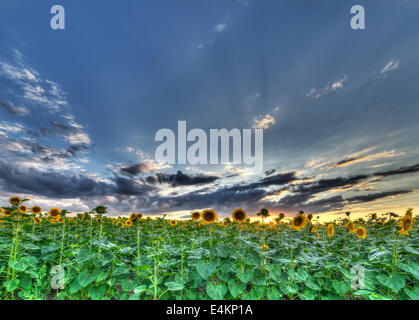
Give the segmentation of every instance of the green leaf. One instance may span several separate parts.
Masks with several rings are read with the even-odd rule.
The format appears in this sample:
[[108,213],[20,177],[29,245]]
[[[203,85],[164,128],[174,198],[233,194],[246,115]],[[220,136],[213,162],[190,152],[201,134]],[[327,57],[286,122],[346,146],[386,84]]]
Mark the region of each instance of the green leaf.
[[168,290],[173,291],[178,291],[183,289],[184,288],[185,288],[184,284],[179,283],[175,282],[166,282],[165,285],[167,286]]
[[236,272],[237,277],[244,283],[246,284],[251,281],[253,280],[254,275],[254,271],[252,270],[246,270],[243,272],[240,270]]
[[90,284],[95,281],[98,275],[99,271],[99,270],[96,271],[92,273],[91,274],[87,268],[84,268],[80,273],[77,278],[77,279],[79,283],[82,288],[86,287]]
[[9,292],[13,291],[18,288],[19,282],[19,281],[20,280],[17,279],[13,280],[5,281],[3,284],[7,291]]
[[292,269],[288,271],[288,273],[292,278],[292,279],[296,281],[300,281],[303,282],[307,280],[309,276],[306,270],[302,269],[294,270]]
[[13,260],[9,262],[9,266],[17,271],[22,272],[26,270],[29,266],[29,263],[26,258],[25,260],[24,258],[17,261],[18,260]]
[[147,290],[147,286],[145,285],[141,285],[139,286],[134,289],[134,293],[136,294],[140,294]]
[[204,262],[206,261],[200,261],[196,266],[197,271],[202,278],[204,279],[208,279],[208,277],[212,275],[217,267],[217,264],[213,262],[207,263]]
[[340,282],[336,280],[333,280],[332,283],[332,285],[338,295],[342,295],[346,294],[349,290],[350,288],[350,284],[346,282]]
[[409,297],[410,299],[415,300],[419,300],[419,286],[415,286],[415,288],[411,290],[412,289],[405,288],[404,291]]
[[224,283],[214,284],[213,282],[209,281],[206,286],[206,291],[209,297],[213,300],[222,300],[226,294],[228,290],[226,285]]
[[139,282],[139,278],[137,277],[134,278],[134,280],[129,279],[129,277],[123,277],[121,281],[120,282],[121,288],[123,291],[127,291],[129,292],[133,290],[138,286]]
[[267,296],[269,300],[280,300],[281,298],[281,292],[275,287],[271,287],[267,292]]
[[417,280],[419,280],[419,264],[417,263],[411,262],[405,263],[399,262],[398,261],[397,266],[404,271],[413,275],[416,279]]
[[381,274],[380,274],[375,278],[383,285],[391,289],[395,292],[397,292],[402,288],[405,286],[405,278],[402,276],[397,274],[392,277],[389,277],[385,275]]
[[106,285],[104,284],[102,284],[97,287],[93,286],[89,287],[89,294],[92,300],[101,300],[105,294],[106,290]]
[[306,286],[311,289],[316,291],[320,291],[321,289],[321,288],[314,279],[309,279],[309,280],[305,282]]
[[70,287],[70,294],[74,294],[78,292],[81,288],[81,287],[78,281],[76,280],[75,282],[74,280]]
[[240,283],[238,284],[235,279],[230,279],[228,282],[228,288],[230,292],[234,299],[235,298],[237,297],[244,292],[246,288],[246,284],[242,283]]

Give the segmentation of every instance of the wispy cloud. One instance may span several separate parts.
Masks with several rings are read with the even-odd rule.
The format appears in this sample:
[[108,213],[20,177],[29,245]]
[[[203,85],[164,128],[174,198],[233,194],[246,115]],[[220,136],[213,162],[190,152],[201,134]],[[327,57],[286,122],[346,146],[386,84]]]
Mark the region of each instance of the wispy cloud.
[[309,91],[306,95],[306,97],[319,98],[322,96],[324,96],[342,89],[344,88],[344,84],[346,83],[348,79],[348,75],[344,75],[343,77],[337,80],[330,83],[324,87],[320,89],[313,88],[309,90]]
[[380,70],[380,74],[385,74],[391,71],[393,71],[399,68],[400,62],[400,61],[392,59]]
[[218,24],[214,26],[214,31],[218,33],[224,32],[227,26],[227,24],[225,23],[220,23],[222,24]]

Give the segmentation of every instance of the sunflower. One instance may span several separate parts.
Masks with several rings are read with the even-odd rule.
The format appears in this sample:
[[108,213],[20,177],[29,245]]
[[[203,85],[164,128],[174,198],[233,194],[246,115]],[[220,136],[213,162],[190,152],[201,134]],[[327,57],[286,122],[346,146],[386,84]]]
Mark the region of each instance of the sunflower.
[[223,222],[223,226],[228,226],[230,223],[231,222],[227,219],[224,219]]
[[78,234],[76,234],[75,237],[78,238],[81,236]]
[[365,228],[361,226],[359,226],[356,230],[356,236],[361,239],[366,239],[367,235],[367,232]]
[[133,224],[134,223],[130,220],[128,220],[125,222],[125,226],[131,227]]
[[301,213],[294,217],[291,223],[292,223],[291,225],[293,229],[299,231],[305,227],[308,221],[307,216],[303,213]]
[[22,202],[21,198],[17,196],[9,198],[9,202],[13,205],[20,205]]
[[139,221],[140,220],[143,218],[143,214],[139,213],[136,215],[136,217]]
[[265,253],[269,248],[266,244],[262,244],[261,247],[261,248]]
[[42,221],[43,220],[39,217],[38,217],[34,218],[35,225],[36,224],[40,224]]
[[347,228],[350,233],[356,232],[355,231],[355,227],[352,221],[350,220],[343,226]]
[[311,229],[310,230],[311,233],[313,233],[317,232],[317,226],[316,225],[312,225]]
[[20,205],[18,209],[19,213],[26,213],[28,210],[27,206],[25,205]]
[[311,214],[308,214],[307,218],[310,223],[313,217],[313,214],[309,213]]
[[137,220],[137,216],[135,212],[132,212],[129,217],[128,219],[132,221],[133,222],[135,222]]
[[371,218],[372,220],[376,220],[377,219],[377,215],[378,214],[375,213],[371,214]]
[[30,210],[32,214],[37,215],[35,214],[40,214],[42,212],[42,208],[39,206],[32,206]]
[[413,218],[407,215],[405,215],[400,219],[398,223],[399,227],[407,231],[412,227],[413,222]]
[[218,216],[215,210],[211,209],[205,209],[204,211],[203,209],[201,216],[202,216],[202,220],[206,223],[212,223],[218,220]]
[[95,211],[99,214],[103,214],[106,213],[106,207],[104,206],[98,206],[93,210]]
[[247,217],[246,211],[240,208],[236,209],[232,212],[232,217],[233,221],[238,222],[236,223],[241,223],[245,221],[246,221]]
[[199,221],[201,217],[201,215],[199,211],[195,211],[191,213],[191,216],[192,220],[197,221]]
[[9,217],[14,213],[12,211],[8,210],[3,210],[3,213],[4,217]]
[[55,220],[59,223],[63,223],[64,221],[65,220],[61,217],[59,217],[59,218]]
[[84,212],[81,217],[82,220],[84,221],[90,218],[90,217],[88,212]]
[[334,228],[333,223],[332,225],[331,223],[327,225],[327,232],[326,232],[328,237],[333,237],[334,233]]
[[101,217],[99,216],[100,217],[96,217],[95,221],[98,223],[101,223]]
[[124,223],[120,221],[118,221],[117,223],[116,221],[116,226],[121,227],[119,228],[124,228]]
[[176,221],[178,220],[173,220],[175,219],[171,220],[170,221],[170,225],[172,226],[176,226],[178,222]]
[[49,212],[49,215],[54,218],[58,217],[61,213],[61,210],[57,208],[51,208]]

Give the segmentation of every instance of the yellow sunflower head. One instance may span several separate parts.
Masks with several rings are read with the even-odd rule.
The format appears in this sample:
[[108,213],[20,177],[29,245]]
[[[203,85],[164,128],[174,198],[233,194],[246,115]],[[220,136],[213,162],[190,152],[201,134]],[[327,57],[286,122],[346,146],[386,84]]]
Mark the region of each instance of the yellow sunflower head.
[[39,217],[35,217],[37,218],[34,218],[34,222],[37,224],[40,224],[42,221],[43,220]]
[[204,210],[203,210],[201,215],[202,217],[203,222],[208,223],[212,223],[218,220],[218,216],[215,210],[211,209],[206,209]]
[[334,228],[333,224],[329,223],[327,226],[327,230],[326,233],[328,237],[333,237],[334,233]]
[[307,217],[308,221],[312,222],[311,221],[313,217],[313,214],[310,213],[310,215],[309,213]]
[[140,220],[143,218],[143,214],[139,213],[136,215],[136,217],[139,221]]
[[191,216],[192,220],[197,221],[199,221],[201,219],[201,215],[199,211],[193,211],[191,214]]
[[240,208],[236,209],[232,212],[232,217],[233,221],[238,222],[236,223],[241,223],[246,221],[247,217],[246,211]]
[[350,233],[352,233],[354,231],[355,227],[352,221],[350,220],[343,226],[347,228]]
[[39,206],[33,206],[32,208],[31,206],[31,210],[30,208],[32,214],[37,215],[35,214],[40,214],[42,212],[42,208]]
[[54,218],[58,217],[61,213],[61,210],[57,208],[51,208],[49,212],[49,215]]
[[16,205],[17,206],[21,204],[22,202],[21,198],[17,196],[9,198],[9,202],[13,205]]
[[95,220],[97,223],[101,223],[102,220],[100,216],[98,218],[97,216]]
[[127,220],[125,223],[125,226],[130,227],[134,224],[133,223],[131,220]]
[[265,253],[269,248],[266,244],[262,244],[261,247],[261,248]]
[[4,217],[8,217],[12,216],[13,212],[9,210],[3,210],[3,215]]
[[361,239],[366,239],[367,235],[367,232],[365,228],[361,226],[359,226],[356,230],[356,236]]
[[19,213],[26,213],[28,210],[27,206],[25,205],[20,205],[18,209]]
[[301,213],[294,217],[291,223],[292,228],[295,230],[299,231],[305,227],[308,221],[307,216],[303,213]]
[[399,227],[407,231],[408,230],[412,227],[413,223],[413,218],[407,215],[405,215],[400,219],[398,223]]
[[178,220],[173,219],[171,220],[170,221],[170,225],[172,226],[176,226],[178,222],[176,221]]

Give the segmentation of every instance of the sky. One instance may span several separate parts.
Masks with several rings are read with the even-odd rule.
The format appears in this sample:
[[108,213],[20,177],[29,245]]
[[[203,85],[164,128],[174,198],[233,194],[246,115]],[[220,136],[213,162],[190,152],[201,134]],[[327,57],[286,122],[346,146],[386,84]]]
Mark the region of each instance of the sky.
[[[0,203],[6,206],[9,196],[18,195],[30,199],[29,205],[39,204],[46,210],[55,206],[75,212],[82,212],[104,204],[111,215],[126,215],[133,211],[152,216],[165,214],[177,218],[188,217],[191,211],[214,208],[222,218],[240,206],[252,217],[264,207],[274,216],[281,212],[291,217],[301,210],[329,219],[340,217],[347,211],[359,216],[390,211],[401,213],[409,207],[417,208],[419,204],[419,89],[419,0],[324,1],[296,0],[292,1],[218,0],[135,1],[63,0],[58,1],[0,0]],[[168,165],[155,161],[155,151],[161,142],[154,141],[158,129],[169,128],[176,132],[178,121],[187,121],[187,128],[263,129],[263,173],[256,173],[244,165]],[[59,4],[65,8],[65,30],[54,30],[50,28],[51,6]],[[365,30],[352,30],[350,7],[361,3],[365,9]]]

